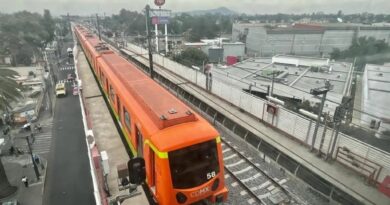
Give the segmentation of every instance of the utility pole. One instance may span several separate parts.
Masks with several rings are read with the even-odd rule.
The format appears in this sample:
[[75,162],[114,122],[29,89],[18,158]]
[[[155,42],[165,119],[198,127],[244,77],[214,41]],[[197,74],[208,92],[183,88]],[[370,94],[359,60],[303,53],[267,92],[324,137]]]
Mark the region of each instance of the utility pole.
[[99,19],[98,14],[96,14],[97,24],[97,28],[98,32],[99,40],[101,40],[101,35],[100,30]]
[[317,136],[318,131],[321,119],[321,114],[322,116],[323,109],[325,102],[327,93],[330,89],[331,85],[328,83],[326,83],[325,87],[321,88],[312,89],[310,90],[310,94],[315,95],[315,96],[322,95],[321,102],[317,116],[316,124],[315,127],[312,139],[311,149],[309,150],[313,151],[314,149],[315,143]]
[[32,161],[34,168],[35,174],[38,181],[40,178],[40,174],[34,158],[33,155],[33,154],[29,138],[29,136],[27,136],[26,139],[28,145],[29,151]]
[[274,86],[275,74],[276,74],[274,70],[272,73],[272,84],[271,93],[269,94],[272,98],[273,94]]
[[326,159],[332,158],[335,148],[339,132],[341,123],[345,116],[347,111],[351,105],[352,98],[350,98],[346,97],[344,101],[340,106],[336,107],[333,120],[334,122],[334,129],[336,130],[333,142],[331,139],[331,143],[332,143],[330,152],[326,154]]
[[148,48],[149,60],[150,76],[153,80],[154,77],[153,70],[153,58],[151,44],[151,38],[150,21],[150,6],[148,5],[147,4],[145,10],[146,16],[146,24],[147,36]]

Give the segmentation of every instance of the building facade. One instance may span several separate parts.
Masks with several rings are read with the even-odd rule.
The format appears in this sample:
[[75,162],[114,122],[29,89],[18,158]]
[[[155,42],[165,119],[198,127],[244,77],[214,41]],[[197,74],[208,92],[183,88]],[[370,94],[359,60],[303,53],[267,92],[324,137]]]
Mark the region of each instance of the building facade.
[[382,39],[386,42],[390,42],[390,26],[378,26],[351,24],[344,23],[332,24],[303,24],[281,25],[273,25],[257,23],[233,23],[232,36],[233,41],[240,41],[246,43],[247,54],[262,56],[272,56],[276,54],[290,54],[295,55],[318,56],[328,55],[335,48],[342,50],[346,49],[352,44],[352,40],[357,37],[373,37],[377,39]]
[[390,101],[390,66],[386,66],[370,64],[367,64],[362,78],[362,92],[361,107],[362,111],[361,118],[361,123],[367,125],[371,128],[377,131],[377,136],[381,137],[385,135],[390,137],[390,107],[389,109]]

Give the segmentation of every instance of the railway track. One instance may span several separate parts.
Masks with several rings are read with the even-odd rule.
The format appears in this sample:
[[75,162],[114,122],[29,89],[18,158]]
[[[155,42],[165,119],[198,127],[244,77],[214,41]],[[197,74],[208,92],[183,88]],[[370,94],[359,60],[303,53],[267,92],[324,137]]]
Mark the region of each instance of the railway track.
[[[225,177],[231,177],[233,183],[227,186],[232,190],[232,186],[241,193],[234,195],[239,198],[234,201],[238,202],[248,204],[277,204],[281,205],[294,204],[308,204],[308,203],[282,185],[287,182],[287,179],[280,179],[272,178],[267,172],[262,170],[259,165],[251,161],[253,159],[248,156],[247,158],[243,152],[238,150],[239,148],[233,145],[222,137],[222,142],[224,154],[225,170]],[[239,189],[236,187],[238,186],[242,187]],[[201,202],[200,204],[207,203],[205,202]],[[138,54],[133,52],[135,56]],[[124,58],[128,58],[125,54]],[[242,200],[248,201],[246,203]],[[165,69],[163,72],[167,72]]]
[[259,166],[259,164],[252,162],[250,157],[246,157],[245,154],[236,147],[222,137],[222,145],[224,157],[225,166],[225,170],[235,179],[236,183],[231,184],[231,186],[235,186],[240,185],[244,190],[241,195],[249,194],[254,201],[248,201],[249,204],[253,203],[258,204],[305,204],[293,194],[286,189],[283,184],[287,182],[287,179],[283,179],[281,180],[271,177],[267,172],[262,170]]

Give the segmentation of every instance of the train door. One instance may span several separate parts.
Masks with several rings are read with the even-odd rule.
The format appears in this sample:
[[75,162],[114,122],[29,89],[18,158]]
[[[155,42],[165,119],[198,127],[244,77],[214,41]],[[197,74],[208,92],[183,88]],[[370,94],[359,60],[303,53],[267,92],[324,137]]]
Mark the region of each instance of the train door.
[[143,157],[143,137],[137,125],[136,128],[136,132],[137,148],[138,157]]
[[155,158],[155,154],[152,148],[150,147],[149,148],[150,167],[150,170],[149,170],[151,174],[151,179],[149,183],[148,181],[151,190],[154,195],[156,195],[156,179]]
[[118,117],[121,118],[120,113],[121,115],[120,109],[121,105],[120,107],[120,99],[118,95],[116,95],[116,104],[117,102],[116,106],[117,104],[116,110],[117,108]]

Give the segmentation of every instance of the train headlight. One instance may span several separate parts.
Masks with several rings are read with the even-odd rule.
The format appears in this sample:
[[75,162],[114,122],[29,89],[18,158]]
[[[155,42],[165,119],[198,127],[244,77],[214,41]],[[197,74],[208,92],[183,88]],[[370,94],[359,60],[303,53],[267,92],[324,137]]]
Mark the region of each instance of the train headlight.
[[179,203],[182,204],[186,202],[187,198],[183,193],[180,192],[176,194],[176,198]]
[[218,177],[213,183],[212,187],[212,191],[214,191],[218,188],[220,180],[219,179]]

